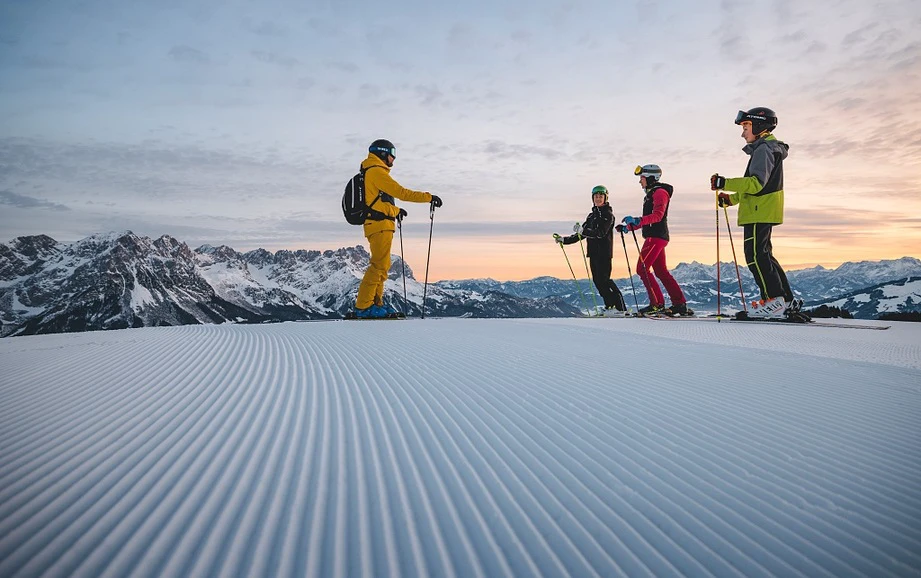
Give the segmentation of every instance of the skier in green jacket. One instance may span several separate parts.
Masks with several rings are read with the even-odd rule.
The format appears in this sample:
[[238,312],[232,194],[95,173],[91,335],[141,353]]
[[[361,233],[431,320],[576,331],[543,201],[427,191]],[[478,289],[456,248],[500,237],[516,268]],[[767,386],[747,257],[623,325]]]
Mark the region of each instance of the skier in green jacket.
[[789,145],[778,140],[772,133],[778,122],[776,114],[769,108],[758,107],[745,111],[739,111],[734,122],[742,127],[742,137],[747,143],[743,150],[750,158],[744,176],[737,178],[727,178],[715,173],[711,178],[711,189],[715,191],[730,191],[718,193],[720,207],[738,205],[738,224],[744,228],[744,251],[747,263],[760,289],[761,300],[753,304],[752,315],[791,316],[801,315],[802,300],[795,299],[784,271],[772,252],[771,236],[773,227],[783,223],[784,197],[783,160],[787,157]]

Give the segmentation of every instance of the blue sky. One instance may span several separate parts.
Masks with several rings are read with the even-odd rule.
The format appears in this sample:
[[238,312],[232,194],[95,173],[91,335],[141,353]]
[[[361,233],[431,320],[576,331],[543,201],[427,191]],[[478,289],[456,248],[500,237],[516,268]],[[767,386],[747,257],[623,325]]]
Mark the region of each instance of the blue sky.
[[[733,117],[738,109],[769,105],[781,117],[776,136],[792,146],[786,168],[787,220],[774,242],[781,262],[834,264],[849,260],[921,254],[921,120],[914,105],[921,88],[921,2],[906,1],[722,2],[391,2],[339,1],[277,2],[74,2],[0,0],[0,242],[39,232],[67,242],[98,232],[129,229],[148,236],[172,235],[191,244],[227,244],[237,249],[332,248],[365,242],[358,228],[345,224],[338,206],[342,189],[375,138],[390,138],[399,150],[393,176],[406,187],[435,192],[446,200],[435,221],[434,278],[486,276],[509,278],[569,274],[549,234],[568,230],[588,212],[592,185],[608,185],[617,217],[641,211],[642,193],[631,171],[636,164],[658,162],[677,191],[670,213],[673,232],[669,261],[714,262],[712,196],[707,185],[710,173],[741,176],[747,162]],[[408,262],[421,270],[430,223],[425,206],[408,204],[404,229]]]

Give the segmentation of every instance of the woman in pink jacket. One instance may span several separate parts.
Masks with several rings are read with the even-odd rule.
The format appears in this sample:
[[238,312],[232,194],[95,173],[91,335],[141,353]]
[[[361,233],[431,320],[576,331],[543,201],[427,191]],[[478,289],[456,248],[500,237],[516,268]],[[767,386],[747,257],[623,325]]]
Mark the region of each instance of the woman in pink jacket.
[[[673,186],[659,181],[663,172],[658,165],[649,164],[636,167],[635,172],[645,193],[642,217],[627,216],[622,221],[626,230],[631,231],[642,228],[642,235],[645,239],[636,268],[649,296],[650,305],[639,310],[639,315],[662,314],[673,316],[688,316],[694,313],[686,304],[686,299],[678,283],[670,273],[667,267],[665,249],[669,242],[669,235],[667,217]],[[671,307],[665,308],[663,294],[650,269],[663,284],[672,302]]]

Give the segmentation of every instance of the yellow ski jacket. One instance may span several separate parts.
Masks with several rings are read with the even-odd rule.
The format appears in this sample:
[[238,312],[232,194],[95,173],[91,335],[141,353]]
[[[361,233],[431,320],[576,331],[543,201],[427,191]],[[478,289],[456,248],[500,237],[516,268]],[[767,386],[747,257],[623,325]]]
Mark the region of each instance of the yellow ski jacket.
[[394,203],[394,198],[410,202],[426,203],[431,202],[432,196],[429,192],[423,192],[404,188],[390,176],[390,167],[372,152],[361,164],[361,168],[366,170],[364,179],[366,204],[370,206],[377,197],[379,192],[382,194],[380,199],[373,205],[373,209],[380,212],[392,218],[378,220],[366,219],[363,228],[364,235],[368,237],[373,234],[383,231],[396,231],[395,218],[399,213],[399,208]]

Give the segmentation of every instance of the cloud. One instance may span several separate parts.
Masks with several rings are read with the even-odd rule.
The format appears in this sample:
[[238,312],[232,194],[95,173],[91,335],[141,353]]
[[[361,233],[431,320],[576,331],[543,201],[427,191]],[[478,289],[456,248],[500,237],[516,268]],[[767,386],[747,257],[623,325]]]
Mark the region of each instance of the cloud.
[[244,27],[251,32],[259,36],[273,37],[278,38],[286,37],[288,33],[288,29],[271,21],[266,20],[258,23],[255,23],[248,21],[244,24]]
[[301,65],[301,62],[297,59],[293,57],[278,54],[278,53],[255,50],[251,51],[251,55],[257,60],[264,63],[276,65],[290,69]]
[[489,140],[484,143],[481,148],[486,154],[492,158],[506,159],[519,159],[519,160],[537,157],[543,158],[547,160],[556,160],[564,158],[565,154],[559,149],[532,145],[512,144],[495,140]]
[[431,106],[439,103],[444,95],[442,91],[435,84],[431,84],[427,85],[417,85],[414,90],[416,94],[420,99],[421,104],[424,106]]
[[842,45],[846,48],[851,48],[866,41],[865,34],[875,29],[879,26],[879,23],[874,22],[852,31],[844,36],[842,40]]
[[867,98],[853,97],[846,97],[834,103],[835,107],[847,111],[860,108],[868,104]]
[[311,77],[301,77],[296,80],[295,85],[297,89],[304,90],[309,90],[313,88],[317,83],[315,79]]
[[535,35],[531,31],[524,29],[516,29],[510,34],[509,38],[514,41],[521,44],[530,45]]
[[638,0],[636,4],[636,8],[638,16],[638,22],[644,25],[656,24],[658,20],[658,3],[654,0]]
[[341,61],[332,61],[326,64],[328,68],[342,72],[353,74],[359,72],[360,70],[359,66],[351,62]]
[[180,62],[189,63],[206,64],[210,63],[210,59],[204,52],[186,45],[178,45],[172,47],[168,53],[169,56],[174,60]]
[[66,191],[68,195],[80,195],[81,199],[102,202],[106,199],[116,199],[120,207],[132,203],[148,204],[157,199],[170,199],[182,203],[196,204],[212,202],[217,194],[229,204],[223,208],[233,210],[234,204],[250,198],[255,194],[271,198],[296,198],[304,196],[304,178],[313,183],[324,183],[332,172],[324,161],[315,159],[306,167],[302,167],[304,160],[295,154],[284,156],[269,148],[252,147],[240,152],[229,150],[167,144],[152,140],[136,145],[117,143],[59,143],[32,139],[0,138],[0,157],[3,161],[0,186],[8,186],[16,180],[41,183],[45,190]]
[[780,36],[780,42],[791,44],[792,43],[801,43],[809,38],[809,36],[806,31],[802,29],[798,29],[793,32],[787,33]]
[[[472,236],[499,237],[515,237],[525,235],[549,235],[548,231],[553,231],[557,230],[563,233],[571,232],[573,221],[478,221],[456,222],[439,222],[437,227],[441,235],[463,238]],[[411,233],[428,233],[428,222],[423,223],[418,220],[404,222],[404,231]]]
[[740,35],[730,35],[723,38],[720,42],[720,49],[723,55],[734,61],[748,61],[751,57],[752,51],[749,41],[744,37]]
[[472,46],[476,46],[473,42],[475,33],[473,27],[467,23],[459,22],[452,25],[448,32],[447,39],[447,44],[452,53],[456,51],[460,51],[460,53],[465,53]]
[[19,208],[44,208],[56,211],[71,211],[70,208],[64,205],[14,193],[8,190],[0,190],[0,204],[8,205]]
[[890,54],[886,59],[893,63],[893,70],[898,71],[917,71],[921,62],[921,43],[915,42],[897,51]]
[[824,42],[816,41],[812,41],[807,47],[804,52],[805,55],[814,55],[823,53],[827,51],[828,47]]

